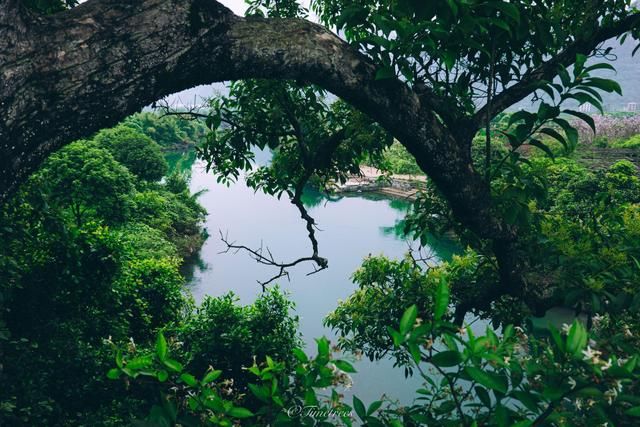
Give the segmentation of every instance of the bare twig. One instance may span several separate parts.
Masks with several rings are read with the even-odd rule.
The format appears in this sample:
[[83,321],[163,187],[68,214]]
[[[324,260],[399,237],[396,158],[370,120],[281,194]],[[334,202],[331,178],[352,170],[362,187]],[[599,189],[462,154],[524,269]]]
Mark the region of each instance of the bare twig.
[[426,252],[424,247],[420,246],[417,249],[413,247],[412,243],[408,241],[407,243],[408,249],[408,254],[412,261],[415,267],[419,268],[423,267],[419,264],[423,264],[427,269],[432,268],[432,267],[437,264],[438,258],[433,251]]

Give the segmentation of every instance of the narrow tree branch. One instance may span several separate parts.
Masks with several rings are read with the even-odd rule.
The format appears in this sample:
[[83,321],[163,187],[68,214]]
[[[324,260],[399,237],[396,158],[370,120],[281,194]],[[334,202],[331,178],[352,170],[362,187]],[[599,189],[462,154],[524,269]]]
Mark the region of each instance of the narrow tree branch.
[[289,280],[289,274],[288,269],[304,262],[313,261],[317,263],[320,267],[306,275],[314,274],[326,268],[327,265],[322,266],[318,260],[325,260],[316,256],[302,257],[289,262],[281,262],[276,260],[269,248],[262,245],[256,250],[244,245],[239,245],[229,240],[227,235],[223,235],[222,231],[219,231],[221,241],[226,245],[226,249],[219,253],[228,253],[232,251],[236,253],[242,250],[248,252],[253,259],[260,264],[277,267],[279,270],[277,274],[264,281],[257,281],[261,286],[263,291],[266,291],[266,286],[281,277],[287,277]]
[[534,90],[536,85],[543,80],[551,81],[557,75],[560,66],[568,67],[575,62],[577,53],[587,55],[603,42],[632,30],[640,25],[640,12],[630,15],[611,26],[598,28],[587,37],[576,41],[561,52],[538,67],[525,74],[519,82],[505,89],[494,97],[493,102],[484,106],[474,114],[474,121],[478,127],[487,116],[493,118],[497,113],[522,100]]

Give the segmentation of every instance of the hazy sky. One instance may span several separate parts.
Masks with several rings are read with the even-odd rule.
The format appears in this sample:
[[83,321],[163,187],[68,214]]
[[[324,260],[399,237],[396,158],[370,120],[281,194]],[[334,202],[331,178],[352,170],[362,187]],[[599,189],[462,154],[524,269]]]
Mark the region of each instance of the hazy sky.
[[[232,10],[232,11],[238,15],[243,16],[247,8],[247,6],[244,0],[217,0],[222,4],[226,6]],[[305,7],[309,8],[310,0],[302,0],[301,2]],[[314,20],[312,15],[311,20]]]
[[247,8],[247,6],[244,0],[217,0],[232,10],[235,14],[243,16]]

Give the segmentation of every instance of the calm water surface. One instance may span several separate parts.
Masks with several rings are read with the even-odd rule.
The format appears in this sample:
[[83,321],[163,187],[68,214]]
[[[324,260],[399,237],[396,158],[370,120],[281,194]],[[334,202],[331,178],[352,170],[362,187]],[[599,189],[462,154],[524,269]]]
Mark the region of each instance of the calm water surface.
[[[276,274],[276,269],[258,264],[244,252],[222,254],[226,247],[219,237],[219,230],[226,234],[231,241],[254,248],[267,245],[277,260],[287,261],[310,254],[311,250],[304,223],[295,207],[285,198],[279,200],[248,188],[242,181],[228,187],[217,183],[214,177],[205,173],[202,163],[185,161],[191,169],[191,191],[207,190],[199,197],[209,214],[205,225],[210,235],[188,273],[190,289],[198,303],[207,295],[218,296],[233,291],[244,305],[250,303],[262,292],[257,280],[265,280]],[[406,202],[370,196],[328,199],[310,190],[305,197],[305,204],[322,231],[317,233],[321,255],[329,258],[329,269],[310,276],[306,275],[314,268],[309,264],[302,264],[290,270],[290,281],[283,277],[279,282],[281,288],[287,291],[296,305],[296,313],[300,318],[300,330],[309,353],[315,353],[314,337],[326,336],[335,342],[335,333],[322,325],[322,319],[335,308],[340,299],[346,299],[356,288],[349,278],[366,256],[382,254],[391,258],[401,258],[408,249],[408,243],[399,236],[398,225],[410,205]],[[417,389],[421,385],[418,379],[404,379],[403,369],[392,369],[392,362],[388,360],[377,362],[363,360],[354,364],[359,373],[353,375],[354,387],[345,394],[355,393],[366,403],[380,398],[383,392],[405,404],[411,403]],[[454,248],[445,242],[437,242],[434,253],[441,258],[448,258]]]

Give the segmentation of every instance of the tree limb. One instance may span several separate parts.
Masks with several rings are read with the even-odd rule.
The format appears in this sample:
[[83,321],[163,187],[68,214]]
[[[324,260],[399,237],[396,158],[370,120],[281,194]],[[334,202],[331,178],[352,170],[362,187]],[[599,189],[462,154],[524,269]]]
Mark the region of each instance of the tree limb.
[[376,67],[365,57],[323,27],[300,19],[239,18],[214,0],[90,0],[74,8],[48,17],[30,16],[26,25],[5,29],[0,42],[0,103],[3,113],[0,117],[0,198],[5,199],[47,155],[74,139],[89,136],[97,130],[114,125],[128,115],[162,97],[197,85],[242,78],[266,78],[303,79],[316,83],[366,110],[388,127],[409,134],[400,120],[408,112],[417,117],[421,108],[418,99],[405,84],[397,80],[379,82],[375,80]]
[[598,28],[587,37],[576,41],[561,52],[534,69],[525,74],[519,82],[505,89],[494,97],[491,103],[485,105],[474,114],[474,122],[478,127],[487,116],[492,117],[531,94],[536,84],[543,80],[551,81],[558,73],[560,66],[568,67],[575,62],[577,54],[589,54],[605,41],[623,34],[639,26],[640,22],[640,12],[630,15],[611,26]]

